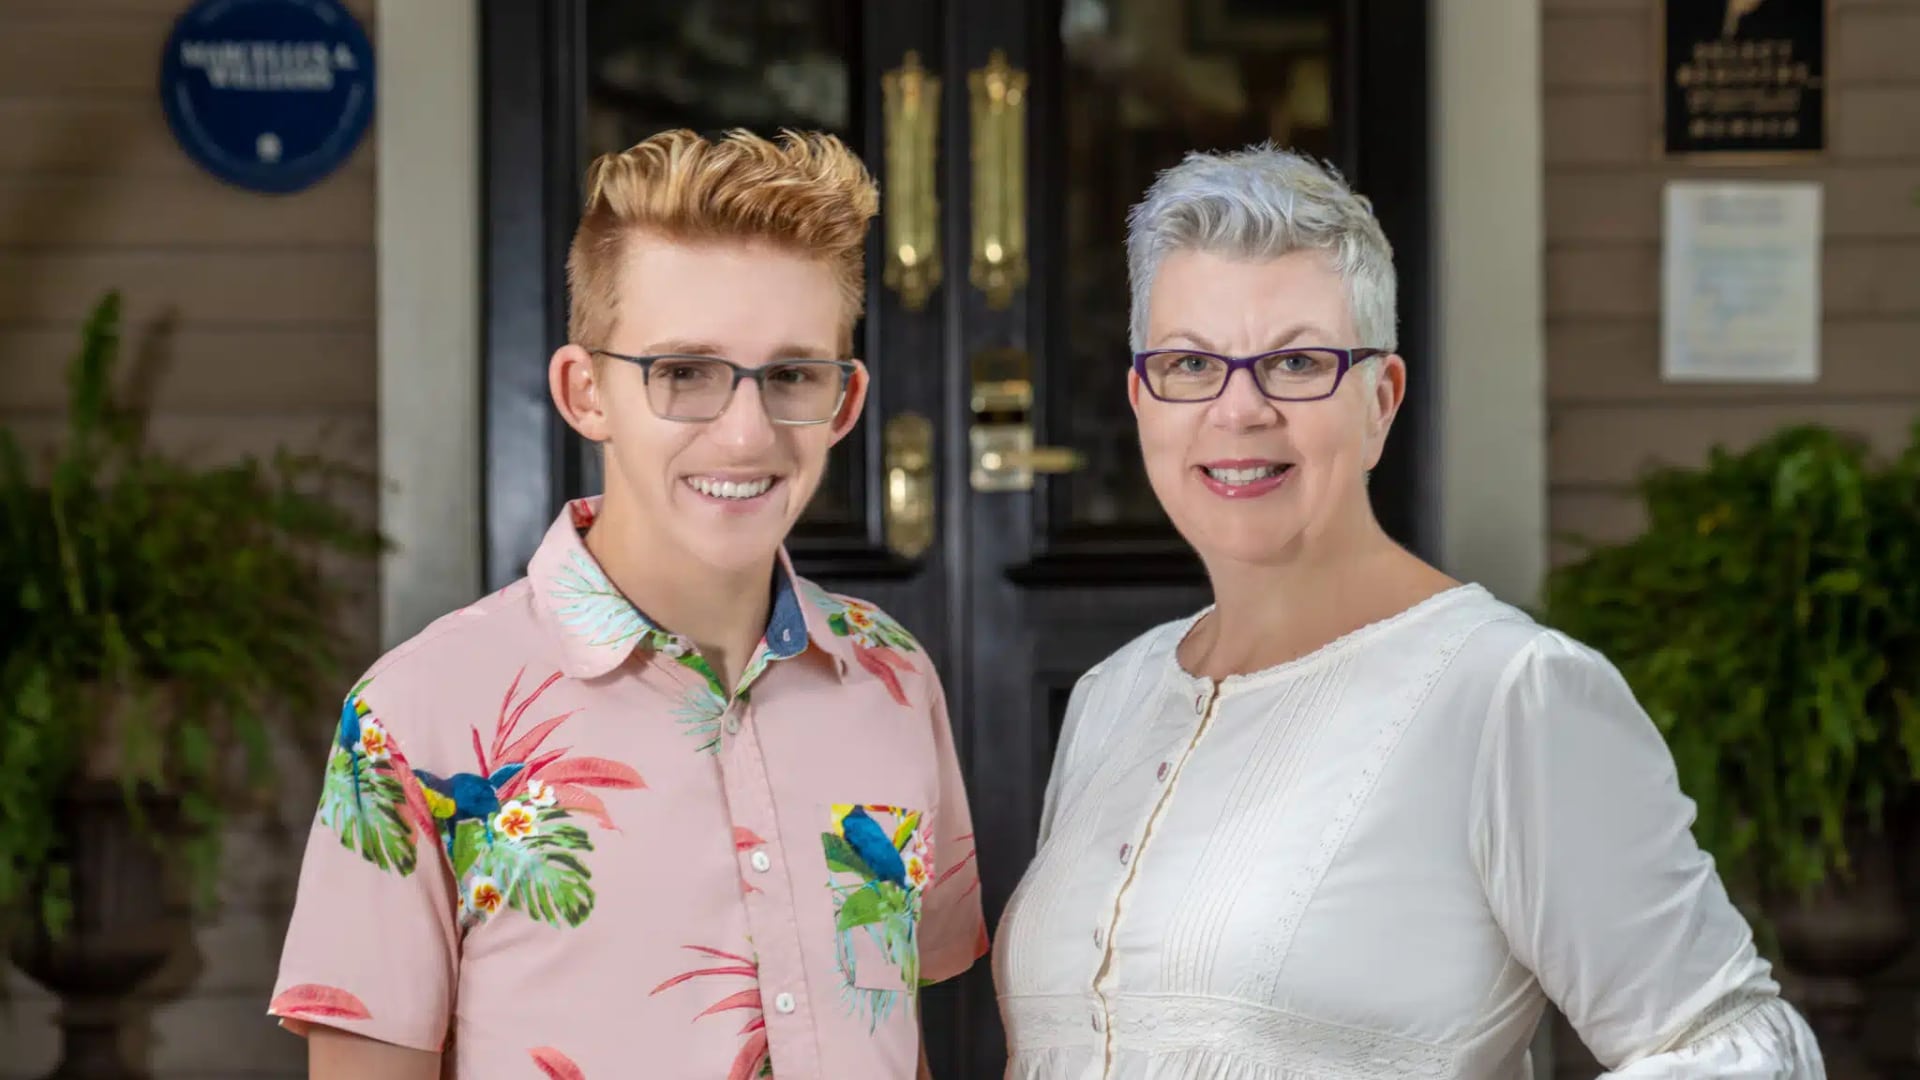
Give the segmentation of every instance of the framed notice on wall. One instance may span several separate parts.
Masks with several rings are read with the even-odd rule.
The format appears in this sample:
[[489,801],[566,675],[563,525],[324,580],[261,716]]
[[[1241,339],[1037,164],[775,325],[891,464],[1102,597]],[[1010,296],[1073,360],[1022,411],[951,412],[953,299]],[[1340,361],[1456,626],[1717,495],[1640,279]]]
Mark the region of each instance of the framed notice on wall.
[[1793,158],[1817,154],[1825,149],[1827,0],[1662,0],[1659,19],[1663,58],[1659,99],[1662,103],[1665,153],[1672,156],[1750,161]]
[[1820,365],[1822,187],[1813,182],[1674,182],[1665,187],[1662,274],[1662,376],[1667,381],[1775,382],[1804,383],[1818,380]]

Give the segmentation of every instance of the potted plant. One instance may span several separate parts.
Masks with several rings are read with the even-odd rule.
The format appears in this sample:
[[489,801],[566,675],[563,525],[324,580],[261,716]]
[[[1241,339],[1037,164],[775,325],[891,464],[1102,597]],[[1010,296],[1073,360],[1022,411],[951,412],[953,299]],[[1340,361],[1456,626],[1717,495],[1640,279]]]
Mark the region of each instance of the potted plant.
[[1763,932],[1784,954],[1810,1017],[1836,1050],[1855,1034],[1866,1001],[1859,980],[1898,957],[1910,938],[1890,837],[1899,835],[1920,769],[1920,423],[1909,448],[1893,462],[1875,461],[1861,440],[1813,426],[1795,426],[1739,453],[1715,449],[1703,467],[1652,469],[1638,483],[1648,522],[1644,533],[1624,543],[1593,546],[1547,575],[1543,619],[1599,649],[1617,664],[1671,747],[1681,786],[1699,807],[1695,834]]
[[333,500],[338,485],[368,478],[318,458],[292,455],[199,468],[147,448],[137,413],[120,405],[113,391],[119,342],[120,298],[110,293],[90,314],[70,370],[64,445],[35,461],[12,432],[0,427],[0,776],[0,928],[21,968],[63,997],[66,1058],[59,1075],[130,1076],[117,1055],[118,1000],[161,966],[182,930],[168,897],[187,893],[202,906],[212,899],[223,822],[274,788],[270,739],[279,722],[313,708],[339,682],[344,641],[339,614],[350,590],[321,567],[325,555],[372,556],[381,539]]

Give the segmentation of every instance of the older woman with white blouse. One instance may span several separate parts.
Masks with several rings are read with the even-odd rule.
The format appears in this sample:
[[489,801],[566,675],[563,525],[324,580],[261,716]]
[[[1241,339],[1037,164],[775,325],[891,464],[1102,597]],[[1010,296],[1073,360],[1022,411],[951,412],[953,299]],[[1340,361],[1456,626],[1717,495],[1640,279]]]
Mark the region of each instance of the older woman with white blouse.
[[1814,1036],[1779,995],[1746,925],[1690,831],[1693,810],[1661,738],[1607,659],[1470,584],[1457,583],[1394,543],[1375,521],[1365,485],[1404,393],[1407,366],[1396,353],[1395,277],[1389,246],[1366,201],[1312,161],[1265,147],[1222,156],[1194,155],[1161,176],[1130,218],[1133,363],[1128,380],[1149,480],[1171,519],[1206,564],[1216,603],[1197,615],[1153,629],[1090,670],[1076,685],[1047,792],[1038,853],[1001,922],[994,967],[1017,1080],[1352,1080],[1405,1077],[1516,1080],[1529,1075],[1528,1042],[1549,1000],[1559,1007],[1614,1078],[1824,1077]]

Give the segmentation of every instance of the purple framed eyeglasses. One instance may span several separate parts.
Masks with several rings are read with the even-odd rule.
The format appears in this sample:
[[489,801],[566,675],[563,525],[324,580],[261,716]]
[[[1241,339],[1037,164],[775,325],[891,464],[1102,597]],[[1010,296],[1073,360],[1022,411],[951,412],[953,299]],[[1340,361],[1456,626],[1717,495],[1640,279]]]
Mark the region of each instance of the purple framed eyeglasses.
[[1387,355],[1387,349],[1313,347],[1277,350],[1248,357],[1232,357],[1194,349],[1175,348],[1150,350],[1133,355],[1133,368],[1152,396],[1160,401],[1180,403],[1212,401],[1222,395],[1234,372],[1246,369],[1260,392],[1270,400],[1293,402],[1322,400],[1333,395],[1347,371],[1371,358]]

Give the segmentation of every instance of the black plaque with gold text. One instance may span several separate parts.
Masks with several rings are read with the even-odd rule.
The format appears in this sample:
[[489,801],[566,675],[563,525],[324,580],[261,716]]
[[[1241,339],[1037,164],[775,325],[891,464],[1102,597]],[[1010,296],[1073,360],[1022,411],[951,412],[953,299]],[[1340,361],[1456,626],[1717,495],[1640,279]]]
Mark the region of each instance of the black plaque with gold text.
[[1665,0],[1663,5],[1664,63],[1662,88],[1666,152],[1671,155],[1797,155],[1820,152],[1825,146],[1826,0]]

